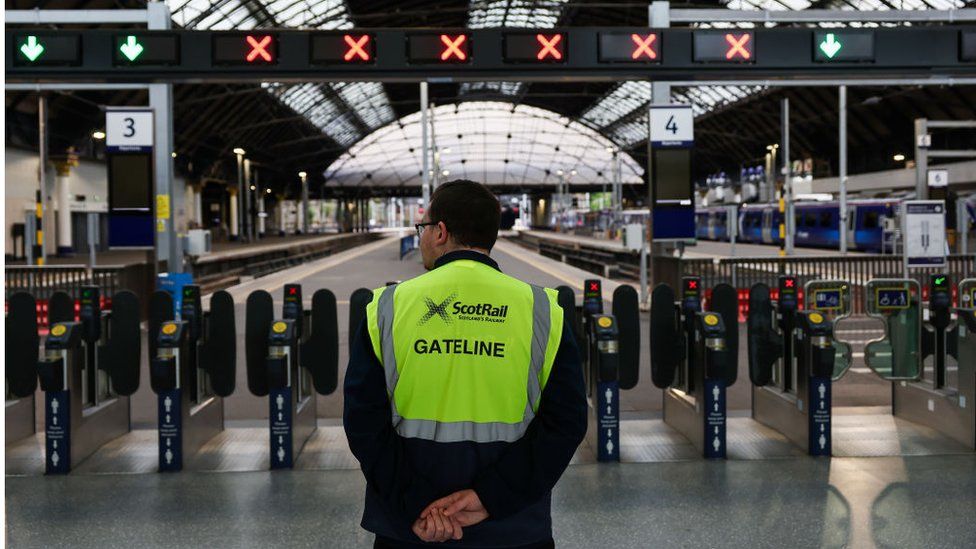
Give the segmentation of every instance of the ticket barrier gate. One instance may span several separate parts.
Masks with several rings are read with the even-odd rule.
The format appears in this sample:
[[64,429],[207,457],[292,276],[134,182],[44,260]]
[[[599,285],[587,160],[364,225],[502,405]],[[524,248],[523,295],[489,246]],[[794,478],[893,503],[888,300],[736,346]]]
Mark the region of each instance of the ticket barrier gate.
[[152,295],[150,305],[150,381],[153,392],[157,395],[158,463],[161,472],[182,470],[186,460],[195,454],[210,440],[224,429],[224,414],[223,399],[234,392],[236,372],[236,330],[233,298],[225,290],[212,294],[209,311],[203,311],[199,286],[188,285],[181,288],[182,298],[179,319],[175,318],[173,298],[169,292],[157,291]]
[[[952,321],[951,282],[946,274],[931,275],[929,285],[928,320],[923,319],[920,284],[912,279],[875,279],[868,282],[865,293],[867,315],[884,321],[885,333],[882,338],[868,343],[865,349],[865,360],[868,366],[881,377],[892,382],[892,415],[932,428],[976,451],[976,359],[976,337],[973,333],[973,317],[971,308],[956,309],[957,321]],[[976,293],[976,279],[966,279],[959,284],[960,301],[972,303],[971,299]],[[958,368],[955,380],[949,378],[948,356],[955,356]],[[931,379],[925,379],[925,358],[932,357]]]
[[[816,309],[798,310],[797,281],[794,276],[779,276],[779,299],[772,302],[768,285],[756,284],[750,290],[748,320],[748,352],[750,377],[753,385],[752,414],[754,419],[782,433],[792,442],[814,456],[830,456],[832,445],[831,416],[831,399],[832,379],[836,373],[835,363],[838,352],[834,345],[833,322],[825,312]],[[809,288],[828,292],[831,299],[821,298],[825,306],[834,307],[849,304],[849,285],[832,281],[818,281]],[[839,288],[840,295],[829,293]]]
[[558,302],[563,310],[565,325],[570,327],[581,347],[588,401],[592,411],[589,415],[587,434],[590,444],[596,448],[598,462],[620,462],[620,412],[619,391],[635,388],[639,379],[639,354],[640,344],[639,297],[633,286],[621,285],[615,290],[612,299],[612,314],[604,314],[601,280],[584,280],[582,314],[577,321],[574,290],[567,286],[558,286]]
[[55,292],[49,300],[49,332],[40,357],[35,345],[39,339],[36,322],[36,301],[29,294],[17,294],[11,298],[8,316],[8,336],[13,335],[16,339],[8,341],[8,380],[12,380],[11,390],[16,396],[25,397],[34,392],[38,378],[45,395],[45,473],[50,474],[68,473],[72,467],[93,453],[104,444],[130,431],[130,410],[128,397],[138,389],[141,345],[139,301],[135,294],[122,290],[113,296],[111,311],[101,311],[99,287],[83,286],[81,292],[78,320],[74,314],[74,300],[65,292]]
[[338,337],[335,295],[327,289],[320,289],[313,294],[311,310],[304,310],[301,284],[287,284],[284,288],[284,301],[281,318],[274,318],[272,296],[262,289],[249,295],[246,305],[246,357],[248,388],[255,396],[268,396],[269,405],[270,457],[271,469],[292,468],[299,453],[316,428],[316,394],[329,395],[336,390],[338,378]]
[[[36,369],[29,366],[38,364],[40,340],[38,333],[35,299],[28,293],[19,292],[10,296],[5,323],[6,344],[5,349],[5,409],[4,413],[5,427],[5,443],[9,444],[36,434],[34,397],[37,387],[37,376]],[[14,367],[14,365],[29,365],[26,367]]]
[[659,284],[652,293],[650,339],[652,382],[664,391],[664,421],[683,435],[707,458],[725,458],[727,454],[726,427],[726,389],[735,383],[737,375],[738,331],[738,310],[736,290],[728,284],[719,284],[713,289],[708,311],[702,311],[702,285],[699,277],[683,277],[682,282],[682,297],[678,300],[672,287],[666,284]]

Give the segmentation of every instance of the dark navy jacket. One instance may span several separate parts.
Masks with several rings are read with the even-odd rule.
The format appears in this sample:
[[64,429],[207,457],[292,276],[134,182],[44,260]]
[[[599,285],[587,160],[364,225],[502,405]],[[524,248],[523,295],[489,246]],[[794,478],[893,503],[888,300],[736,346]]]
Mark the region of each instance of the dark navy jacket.
[[[394,430],[383,367],[373,352],[365,322],[360,325],[351,352],[344,385],[344,426],[351,450],[360,462],[367,484],[362,527],[382,537],[408,543],[420,543],[410,528],[423,510],[436,499],[462,489],[475,489],[490,517],[481,523],[464,529],[463,539],[442,544],[469,547],[512,547],[551,539],[550,491],[564,471],[585,434],[587,423],[587,406],[580,356],[569,326],[564,326],[562,339],[536,415],[522,438],[512,443],[502,442],[483,443],[467,442],[442,443],[399,436]],[[468,251],[448,253],[438,260],[435,267],[457,259],[474,259],[498,269],[497,263],[484,254]]]

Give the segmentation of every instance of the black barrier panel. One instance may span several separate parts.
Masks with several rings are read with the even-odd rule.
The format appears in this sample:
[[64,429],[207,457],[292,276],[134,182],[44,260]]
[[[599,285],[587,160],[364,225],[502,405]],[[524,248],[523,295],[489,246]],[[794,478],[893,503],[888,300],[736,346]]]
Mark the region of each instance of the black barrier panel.
[[762,283],[754,285],[750,290],[749,301],[749,312],[747,320],[749,373],[750,379],[755,386],[765,386],[772,380],[772,368],[777,359],[781,357],[784,349],[782,336],[773,330],[773,308],[770,296],[769,287]]
[[171,294],[162,290],[156,290],[151,296],[150,300],[148,324],[148,343],[150,360],[156,356],[158,347],[156,338],[163,323],[167,321],[174,320],[174,306]]
[[211,297],[206,336],[200,350],[202,368],[208,372],[214,393],[221,397],[231,396],[236,388],[236,354],[237,346],[235,308],[232,296],[227,291],[217,291]]
[[629,390],[636,386],[639,380],[640,350],[640,324],[639,297],[637,291],[630,285],[621,285],[614,290],[612,301],[612,312],[617,321],[618,337],[619,385],[621,389]]
[[17,397],[21,398],[33,395],[37,386],[37,367],[39,355],[39,337],[37,329],[36,302],[33,296],[24,292],[18,292],[11,296],[8,302],[8,310],[6,318],[6,328],[5,370],[10,392]]
[[652,293],[650,332],[650,349],[652,381],[656,387],[663,389],[673,385],[678,365],[684,357],[684,341],[677,320],[675,308],[675,294],[673,289],[665,284],[659,284]]
[[301,355],[302,366],[310,371],[316,392],[322,395],[330,395],[336,390],[338,381],[338,328],[336,298],[333,292],[327,289],[319,289],[312,295],[311,328],[308,341],[302,345]]
[[100,368],[107,371],[111,379],[114,390],[122,396],[130,396],[138,390],[140,380],[141,350],[140,305],[136,294],[126,289],[115,294],[112,299],[112,309],[109,321],[109,336],[100,358]]
[[373,293],[370,289],[360,288],[353,292],[350,298],[348,337],[348,343],[350,350],[354,346],[356,336],[361,325],[366,316],[366,308],[373,298]]
[[250,392],[256,396],[265,396],[269,394],[266,369],[266,361],[268,353],[268,337],[273,318],[273,299],[267,291],[257,290],[249,295],[246,302],[246,315],[245,338],[246,363],[248,386]]
[[725,328],[725,344],[729,359],[726,363],[726,371],[722,374],[725,380],[726,388],[731,386],[737,381],[738,363],[738,344],[739,340],[738,331],[738,298],[736,289],[728,284],[722,283],[713,288],[709,305],[709,310],[719,314],[722,318]]
[[62,322],[71,322],[75,321],[74,302],[70,295],[62,291],[58,291],[51,295],[48,304],[48,326],[52,326],[57,323]]
[[577,323],[576,310],[576,301],[574,289],[564,285],[556,287],[557,293],[557,302],[563,311],[564,326],[568,327],[579,345],[580,340],[579,327]]

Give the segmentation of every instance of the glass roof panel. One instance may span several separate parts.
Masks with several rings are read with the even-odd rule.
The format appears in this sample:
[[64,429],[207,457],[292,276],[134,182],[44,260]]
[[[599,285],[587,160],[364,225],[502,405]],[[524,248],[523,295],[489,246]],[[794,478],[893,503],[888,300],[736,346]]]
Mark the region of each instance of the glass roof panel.
[[[468,28],[526,27],[537,28],[548,28],[556,25],[568,0],[471,0],[468,17]],[[475,93],[491,93],[512,96],[519,96],[525,87],[525,82],[476,82],[462,84],[459,89],[460,95]]]
[[[249,29],[257,26],[281,28],[312,27],[326,30],[352,28],[353,24],[345,0],[269,0],[261,4],[231,0],[214,1],[206,0],[168,0],[175,22],[184,26],[201,29]],[[274,84],[264,86],[271,92],[342,145],[349,145],[363,136],[355,117],[369,130],[374,130],[393,120],[394,114],[384,87],[376,82],[341,83],[284,85]]]
[[[464,177],[493,184],[557,184],[557,170],[563,170],[570,183],[609,183],[612,176],[612,142],[592,129],[550,111],[523,105],[516,106],[503,102],[465,102],[460,104],[442,105],[434,108],[434,144],[437,148],[438,172],[448,171],[448,178]],[[414,113],[371,134],[354,145],[325,171],[328,185],[404,185],[419,186],[421,181],[421,136],[420,113]],[[640,183],[644,170],[628,155],[622,153],[623,180],[628,183]]]

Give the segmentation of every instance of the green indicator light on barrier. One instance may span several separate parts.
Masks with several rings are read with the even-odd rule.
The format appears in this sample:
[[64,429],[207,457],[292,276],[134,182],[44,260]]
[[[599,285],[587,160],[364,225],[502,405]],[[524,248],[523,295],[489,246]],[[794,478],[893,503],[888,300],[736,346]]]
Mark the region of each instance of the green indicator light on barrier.
[[842,44],[836,40],[836,37],[834,33],[827,33],[824,41],[819,44],[820,49],[828,59],[832,59],[842,48]]
[[136,37],[132,35],[128,35],[125,43],[120,46],[121,53],[131,62],[135,61],[144,51],[144,47],[138,42]]
[[935,282],[935,286],[939,286],[943,285],[946,279],[947,278],[943,276],[941,277],[936,277]]
[[35,61],[42,55],[45,50],[44,46],[39,42],[36,36],[31,35],[27,37],[26,42],[19,47],[21,53],[31,62]]

